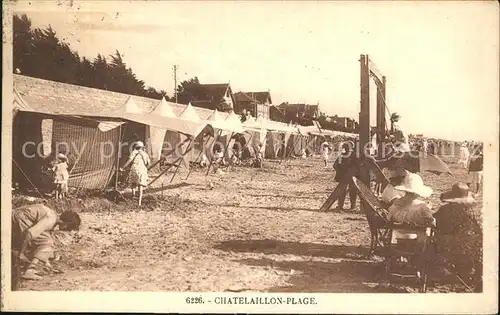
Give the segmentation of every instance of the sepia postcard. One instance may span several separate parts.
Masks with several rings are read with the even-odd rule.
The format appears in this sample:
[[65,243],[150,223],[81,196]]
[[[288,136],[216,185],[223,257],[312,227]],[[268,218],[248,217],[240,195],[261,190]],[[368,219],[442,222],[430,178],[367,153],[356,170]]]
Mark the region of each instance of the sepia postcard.
[[135,312],[174,313],[309,313],[498,314],[499,22],[498,1],[108,1],[73,0],[39,1],[3,1],[1,260],[1,311]]

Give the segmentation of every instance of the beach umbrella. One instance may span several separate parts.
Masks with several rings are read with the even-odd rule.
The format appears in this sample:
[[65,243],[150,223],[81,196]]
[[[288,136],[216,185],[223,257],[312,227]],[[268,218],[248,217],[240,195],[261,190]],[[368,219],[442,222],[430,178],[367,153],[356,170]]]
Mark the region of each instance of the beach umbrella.
[[407,170],[413,173],[417,173],[430,172],[439,175],[443,173],[451,174],[449,166],[437,156],[433,154],[417,151],[409,151],[411,152],[397,153],[393,154],[392,156],[386,159],[376,161],[380,168],[401,166]]

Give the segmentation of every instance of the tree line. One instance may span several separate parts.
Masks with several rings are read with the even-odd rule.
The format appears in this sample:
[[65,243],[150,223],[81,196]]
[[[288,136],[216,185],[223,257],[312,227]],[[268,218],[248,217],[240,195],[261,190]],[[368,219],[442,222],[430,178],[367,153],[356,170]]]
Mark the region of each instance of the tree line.
[[59,38],[54,30],[49,25],[46,29],[32,28],[31,20],[25,14],[21,15],[14,15],[13,26],[13,66],[14,72],[33,77],[54,81],[140,96],[158,99],[162,97],[171,100],[165,91],[146,86],[144,81],[140,80],[133,71],[122,59],[122,55],[117,49],[112,55],[106,56],[99,54],[92,60],[81,56],[70,48],[69,44]]

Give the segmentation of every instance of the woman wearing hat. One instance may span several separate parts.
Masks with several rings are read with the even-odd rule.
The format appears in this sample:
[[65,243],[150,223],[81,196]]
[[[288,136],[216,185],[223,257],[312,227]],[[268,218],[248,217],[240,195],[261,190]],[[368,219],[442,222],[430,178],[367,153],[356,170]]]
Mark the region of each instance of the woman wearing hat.
[[69,175],[67,159],[66,155],[59,153],[57,156],[56,163],[53,168],[54,174],[54,183],[56,184],[56,188],[55,195],[56,199],[63,199],[66,195],[68,191],[68,185]]
[[[439,252],[440,261],[448,264],[443,267],[453,266],[462,279],[472,280],[475,286],[480,286],[482,273],[482,255],[481,251],[482,245],[482,229],[477,221],[474,208],[478,204],[466,183],[455,183],[449,191],[441,194],[440,199],[444,203],[434,215],[437,229],[436,236],[436,241]],[[481,289],[476,287],[476,291]]]
[[427,225],[434,222],[433,214],[430,208],[421,200],[418,198],[426,198],[430,197],[433,191],[430,187],[424,185],[422,178],[417,174],[408,172],[405,177],[402,184],[394,187],[395,190],[404,192],[405,195],[395,200],[389,208],[389,212],[388,219],[395,222],[400,223],[422,225]]
[[404,196],[405,192],[400,190],[396,190],[394,187],[402,184],[405,178],[409,172],[404,169],[405,168],[399,167],[388,169],[388,178],[390,183],[384,188],[381,197],[382,201],[388,206],[393,205],[394,201]]
[[144,151],[144,145],[142,141],[137,141],[133,146],[133,151],[132,151],[128,160],[123,167],[122,170],[130,165],[131,165],[129,180],[132,190],[133,197],[135,197],[137,187],[139,191],[139,207],[142,201],[143,189],[147,186],[148,182],[148,168],[147,168],[150,164],[150,158],[148,154]]

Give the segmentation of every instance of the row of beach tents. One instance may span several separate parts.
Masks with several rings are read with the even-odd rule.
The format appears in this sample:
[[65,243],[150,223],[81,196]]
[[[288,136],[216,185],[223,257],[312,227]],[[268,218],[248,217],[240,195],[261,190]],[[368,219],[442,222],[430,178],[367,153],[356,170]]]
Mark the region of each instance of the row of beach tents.
[[[42,110],[27,103],[14,87],[13,150],[13,172],[15,182],[29,186],[40,187],[45,184],[42,179],[43,166],[58,152],[66,153],[72,167],[70,175],[69,186],[85,189],[104,189],[114,184],[118,168],[128,158],[129,146],[136,141],[144,141],[155,168],[160,162],[179,168],[190,168],[190,162],[198,162],[203,155],[211,159],[213,146],[217,142],[222,144],[226,158],[230,158],[234,153],[231,148],[238,137],[244,137],[247,149],[251,152],[260,146],[265,157],[269,159],[287,159],[307,148],[314,152],[323,137],[347,136],[338,132],[322,130],[317,126],[299,126],[266,120],[261,118],[251,118],[242,123],[238,114],[214,111],[203,120],[191,104],[183,105],[169,102],[162,98],[150,112],[145,112],[138,107],[133,96],[129,96],[122,106],[114,110],[98,112],[78,109],[62,114]],[[40,154],[40,147],[46,138],[50,138],[51,156]],[[52,129],[50,135],[44,134],[42,120],[52,120]],[[181,113],[176,116],[174,108],[184,107]]]

